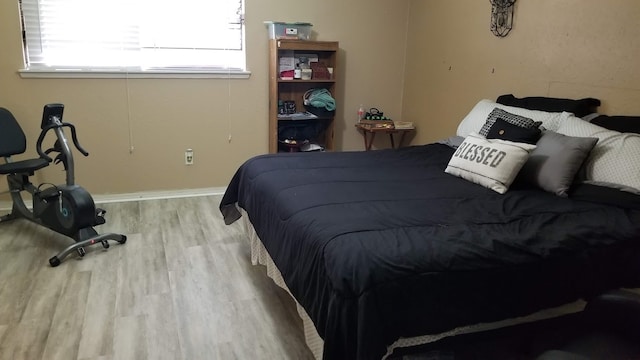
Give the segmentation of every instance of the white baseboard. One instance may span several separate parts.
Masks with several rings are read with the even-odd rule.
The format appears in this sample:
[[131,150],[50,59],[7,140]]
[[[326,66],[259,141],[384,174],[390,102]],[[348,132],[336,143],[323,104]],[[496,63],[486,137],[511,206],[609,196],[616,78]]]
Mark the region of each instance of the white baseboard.
[[105,203],[122,202],[146,200],[168,199],[175,198],[195,197],[200,196],[222,195],[226,191],[226,187],[221,187],[217,188],[211,188],[189,189],[178,190],[156,191],[143,192],[119,194],[114,194],[92,195],[95,203]]
[[[216,188],[184,189],[180,190],[152,191],[117,194],[112,194],[92,195],[93,199],[96,204],[150,200],[192,197],[201,196],[222,195],[226,191],[226,187],[218,187]],[[11,201],[0,201],[0,211],[7,211],[11,209],[12,205]],[[31,209],[31,203],[26,205]]]

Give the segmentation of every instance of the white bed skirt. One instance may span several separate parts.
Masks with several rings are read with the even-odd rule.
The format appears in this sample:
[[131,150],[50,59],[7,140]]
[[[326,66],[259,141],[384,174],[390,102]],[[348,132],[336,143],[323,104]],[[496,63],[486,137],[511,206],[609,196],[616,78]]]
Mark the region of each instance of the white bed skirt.
[[297,311],[302,320],[303,324],[305,339],[306,344],[313,354],[316,359],[322,359],[323,351],[323,340],[318,334],[314,324],[302,306],[297,301],[288,289],[280,272],[271,258],[255,231],[245,211],[241,209],[242,215],[241,219],[244,225],[245,232],[250,241],[251,253],[251,261],[253,265],[265,265],[267,276],[273,280],[275,284],[287,291],[296,304]]
[[[400,338],[388,347],[383,359],[387,357],[397,348],[416,346],[436,341],[446,337],[462,334],[489,330],[517,324],[547,319],[578,312],[584,309],[586,302],[582,300],[557,307],[539,311],[529,315],[490,323],[481,323],[473,325],[459,327],[443,333],[407,338]],[[295,299],[287,287],[280,272],[257,235],[245,211],[240,208],[242,215],[241,220],[244,225],[245,232],[250,242],[251,250],[251,260],[253,265],[262,265],[266,267],[267,275],[280,287],[286,290],[296,303],[298,313],[302,320],[306,344],[317,360],[322,359],[323,351],[323,340],[318,334],[313,322],[304,309]]]

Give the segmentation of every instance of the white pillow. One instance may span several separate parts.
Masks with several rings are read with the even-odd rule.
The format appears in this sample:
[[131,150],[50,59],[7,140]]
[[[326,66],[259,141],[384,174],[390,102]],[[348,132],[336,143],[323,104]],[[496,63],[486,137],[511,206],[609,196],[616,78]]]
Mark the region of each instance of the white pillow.
[[547,112],[502,105],[490,100],[484,99],[477,103],[461,122],[457,129],[456,135],[465,137],[474,132],[479,133],[481,129],[487,120],[489,115],[494,108],[502,109],[513,114],[529,118],[537,122],[542,122],[541,126],[548,130],[556,131],[565,118],[573,115],[567,112]]
[[497,139],[487,139],[476,133],[471,133],[458,148],[450,160],[445,172],[491,189],[501,194],[505,193],[528,158],[531,151],[535,149],[535,145],[514,142]]
[[570,116],[561,125],[557,132],[568,136],[595,137],[599,139],[584,164],[584,175],[586,181],[602,184],[608,184],[613,187],[621,188],[628,187],[640,192],[640,134],[630,133],[622,133],[604,128],[580,119],[574,116]]

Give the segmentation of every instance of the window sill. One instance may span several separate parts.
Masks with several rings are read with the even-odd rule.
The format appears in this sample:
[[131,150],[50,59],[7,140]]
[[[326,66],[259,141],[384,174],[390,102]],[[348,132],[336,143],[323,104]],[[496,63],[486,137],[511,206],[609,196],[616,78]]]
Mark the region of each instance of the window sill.
[[235,70],[231,71],[217,70],[181,70],[177,69],[157,70],[91,69],[21,69],[17,71],[22,78],[106,78],[117,79],[121,78],[138,79],[210,79],[214,78],[227,79],[246,79],[250,77],[251,71],[241,71]]

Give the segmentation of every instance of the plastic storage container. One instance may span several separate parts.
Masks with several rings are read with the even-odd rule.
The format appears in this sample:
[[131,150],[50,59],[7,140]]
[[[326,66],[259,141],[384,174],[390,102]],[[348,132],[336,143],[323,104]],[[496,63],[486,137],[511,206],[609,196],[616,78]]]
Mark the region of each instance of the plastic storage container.
[[283,22],[265,21],[265,23],[268,27],[270,39],[291,39],[310,40],[312,23],[298,22],[289,23]]

